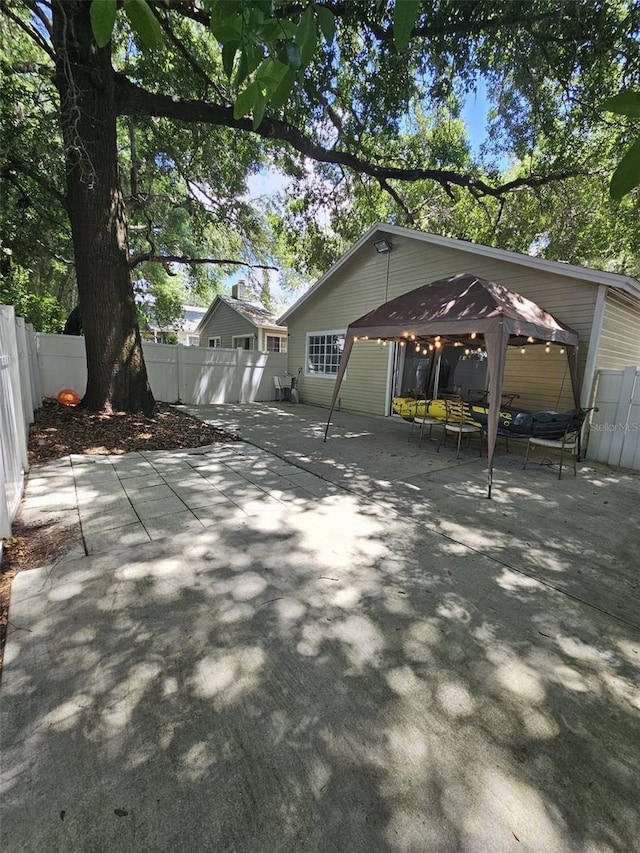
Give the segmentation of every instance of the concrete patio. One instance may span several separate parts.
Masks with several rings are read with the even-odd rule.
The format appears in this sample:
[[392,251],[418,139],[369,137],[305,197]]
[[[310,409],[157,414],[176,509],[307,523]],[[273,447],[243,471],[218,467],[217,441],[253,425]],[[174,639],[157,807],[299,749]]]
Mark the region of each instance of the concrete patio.
[[3,739],[1,849],[8,851],[346,851],[630,851],[640,836],[637,784],[640,773],[640,609],[637,512],[640,477],[587,464],[560,481],[549,467],[522,468],[521,453],[501,454],[496,467],[494,500],[486,501],[483,463],[476,455],[407,442],[407,423],[336,413],[330,440],[323,445],[324,410],[283,405],[200,407],[195,415],[240,433],[243,442],[192,451],[64,461],[32,474],[26,501],[30,512],[78,511],[88,553],[15,578],[0,706]]

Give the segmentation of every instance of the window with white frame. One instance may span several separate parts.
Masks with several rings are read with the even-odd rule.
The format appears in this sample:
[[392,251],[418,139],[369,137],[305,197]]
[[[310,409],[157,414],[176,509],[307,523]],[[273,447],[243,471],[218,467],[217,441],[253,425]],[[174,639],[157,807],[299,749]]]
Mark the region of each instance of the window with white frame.
[[306,374],[318,376],[333,376],[337,374],[345,342],[345,333],[341,331],[328,331],[307,333],[306,340],[307,365]]
[[266,334],[266,352],[287,353],[287,338],[283,336],[272,335]]
[[215,337],[210,337],[208,340],[208,346],[212,348],[217,348],[221,347],[221,338],[222,337],[219,336]]

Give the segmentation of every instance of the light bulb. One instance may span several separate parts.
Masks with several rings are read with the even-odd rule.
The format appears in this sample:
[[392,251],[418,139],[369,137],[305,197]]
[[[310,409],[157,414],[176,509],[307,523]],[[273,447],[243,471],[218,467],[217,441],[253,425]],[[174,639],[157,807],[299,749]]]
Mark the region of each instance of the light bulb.
[[560,353],[563,354],[565,353],[565,349],[563,346],[560,350]]
[[477,333],[476,332],[472,332],[470,336],[471,340],[475,340],[477,335]]
[[522,347],[520,351],[523,354],[525,354],[526,351],[524,347]]

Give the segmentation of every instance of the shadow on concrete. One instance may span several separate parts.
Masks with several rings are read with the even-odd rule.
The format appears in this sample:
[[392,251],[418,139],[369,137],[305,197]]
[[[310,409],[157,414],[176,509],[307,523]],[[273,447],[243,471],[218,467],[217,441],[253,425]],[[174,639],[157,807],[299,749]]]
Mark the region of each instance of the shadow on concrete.
[[[516,497],[490,505],[455,491],[442,511],[443,482],[434,495],[423,498],[430,514],[423,520],[409,499],[402,514],[395,486],[380,504],[354,492],[324,497],[294,512],[280,511],[138,547],[137,551],[72,560],[51,571],[26,572],[16,578],[2,697],[3,765],[2,850],[93,851],[411,851],[630,851],[640,835],[637,801],[640,655],[638,630],[495,559],[517,549],[519,532],[492,534],[485,513],[515,512]],[[486,554],[452,537],[461,524]],[[538,502],[533,490],[517,497],[517,507]]]

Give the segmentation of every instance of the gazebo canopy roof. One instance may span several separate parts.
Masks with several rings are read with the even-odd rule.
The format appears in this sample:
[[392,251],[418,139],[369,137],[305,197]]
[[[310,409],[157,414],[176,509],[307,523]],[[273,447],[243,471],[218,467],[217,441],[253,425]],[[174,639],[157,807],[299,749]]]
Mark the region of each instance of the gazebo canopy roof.
[[353,335],[397,339],[440,334],[454,338],[464,338],[474,334],[496,331],[501,327],[517,338],[526,337],[576,346],[578,342],[578,334],[532,301],[502,285],[478,277],[468,272],[448,278],[437,280],[395,298],[377,307],[349,325],[349,330]]

